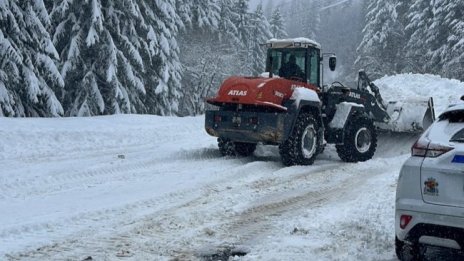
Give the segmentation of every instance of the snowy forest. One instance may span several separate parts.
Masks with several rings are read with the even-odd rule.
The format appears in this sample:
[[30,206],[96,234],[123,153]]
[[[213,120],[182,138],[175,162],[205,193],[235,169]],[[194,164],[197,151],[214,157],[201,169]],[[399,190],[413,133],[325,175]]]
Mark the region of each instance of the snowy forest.
[[464,0],[416,0],[412,1],[390,0],[255,0],[253,6],[246,0],[0,0],[0,116],[23,117],[87,116],[126,113],[185,116],[201,114],[205,110],[204,99],[213,95],[225,77],[232,75],[259,75],[264,71],[265,49],[262,45],[270,38],[305,37],[314,39],[322,45],[323,51],[337,53],[339,64],[336,74],[328,74],[325,84],[335,80],[350,83],[354,80],[359,69],[365,69],[372,79],[399,73],[428,73],[464,81]]

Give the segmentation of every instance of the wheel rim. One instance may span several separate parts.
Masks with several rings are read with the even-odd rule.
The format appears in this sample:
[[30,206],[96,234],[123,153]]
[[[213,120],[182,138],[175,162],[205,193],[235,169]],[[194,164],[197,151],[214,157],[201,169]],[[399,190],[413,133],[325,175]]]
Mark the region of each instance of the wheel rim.
[[365,127],[358,130],[355,136],[355,144],[356,148],[360,153],[364,153],[368,151],[369,151],[370,148],[372,143],[372,139],[371,132]]
[[303,133],[302,140],[302,149],[303,155],[305,158],[309,158],[313,156],[316,150],[317,141],[317,137],[316,132],[313,125],[309,125],[304,131]]

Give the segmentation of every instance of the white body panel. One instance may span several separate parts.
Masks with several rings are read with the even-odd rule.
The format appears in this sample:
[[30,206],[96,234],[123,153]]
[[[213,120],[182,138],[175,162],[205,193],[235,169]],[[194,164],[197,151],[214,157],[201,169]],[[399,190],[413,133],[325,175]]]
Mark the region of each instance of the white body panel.
[[[420,243],[456,249],[464,249],[461,236],[461,246],[457,242],[448,238],[428,235],[427,229],[434,228],[443,229],[448,232],[455,232],[461,235],[464,230],[464,144],[461,139],[457,142],[456,138],[464,139],[464,106],[459,106],[446,111],[461,110],[460,114],[455,115],[453,120],[448,120],[448,116],[438,119],[419,139],[429,141],[427,148],[444,148],[449,151],[436,157],[426,157],[412,156],[404,163],[399,175],[396,198],[395,223],[396,237],[401,241],[409,241],[412,237]],[[413,217],[406,227],[400,228],[401,215],[408,215]]]

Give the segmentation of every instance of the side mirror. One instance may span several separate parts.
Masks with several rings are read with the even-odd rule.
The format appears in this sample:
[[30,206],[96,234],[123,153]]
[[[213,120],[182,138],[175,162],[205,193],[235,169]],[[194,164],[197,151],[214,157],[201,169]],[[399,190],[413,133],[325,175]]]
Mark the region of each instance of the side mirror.
[[462,95],[460,99],[463,101],[464,101],[464,94],[463,97]]
[[336,56],[332,55],[329,59],[329,67],[331,71],[334,71],[336,67]]

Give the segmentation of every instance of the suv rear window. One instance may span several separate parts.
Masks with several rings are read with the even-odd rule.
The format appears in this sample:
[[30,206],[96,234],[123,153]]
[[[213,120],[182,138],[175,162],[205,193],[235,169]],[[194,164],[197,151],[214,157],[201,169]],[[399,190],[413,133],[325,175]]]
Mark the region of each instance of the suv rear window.
[[450,111],[445,113],[440,116],[439,121],[447,120],[451,123],[459,123],[464,122],[464,111],[460,110],[455,110],[457,111]]
[[452,142],[464,142],[464,129],[462,129],[455,134],[453,136],[450,140]]

